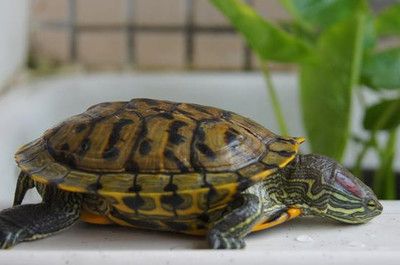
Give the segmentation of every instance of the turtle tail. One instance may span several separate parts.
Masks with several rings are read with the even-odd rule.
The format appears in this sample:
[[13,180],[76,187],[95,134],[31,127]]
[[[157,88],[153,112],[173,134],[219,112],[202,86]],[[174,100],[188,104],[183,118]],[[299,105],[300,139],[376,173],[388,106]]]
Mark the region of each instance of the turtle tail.
[[22,202],[25,196],[26,192],[30,189],[34,187],[34,182],[28,174],[22,171],[21,172],[19,175],[17,182],[16,190],[15,192],[13,206],[21,205]]

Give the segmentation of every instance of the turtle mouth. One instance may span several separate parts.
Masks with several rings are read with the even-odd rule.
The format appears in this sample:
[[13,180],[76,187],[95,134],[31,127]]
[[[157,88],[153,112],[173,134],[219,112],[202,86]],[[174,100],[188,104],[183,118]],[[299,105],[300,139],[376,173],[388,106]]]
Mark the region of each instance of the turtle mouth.
[[[351,206],[347,204],[347,207],[337,205],[337,203],[335,208],[331,203],[327,208],[324,216],[337,221],[350,224],[362,224],[368,222],[375,217],[381,214],[383,208],[381,204],[376,199],[374,207],[369,207],[361,201],[357,204]],[[332,199],[332,195],[330,201],[330,203]]]
[[376,204],[376,205],[375,209],[371,210],[370,209],[370,214],[371,218],[375,217],[381,214],[383,210],[383,207],[381,203],[377,201]]
[[382,205],[378,200],[379,199],[374,198],[369,200],[368,201],[365,207],[366,215],[371,219],[381,214],[383,210],[383,206]]
[[329,215],[327,216],[329,219],[343,223],[350,224],[362,224],[370,221],[374,216],[368,216],[361,214],[362,215],[348,214],[339,215],[335,214],[337,215]]
[[377,213],[378,211],[377,215],[378,215],[383,211],[383,207],[381,203],[377,200],[376,203],[377,203],[376,208]]
[[356,213],[351,215],[352,219],[356,222],[354,223],[364,223],[368,222],[374,218],[382,213],[383,207],[380,203],[375,207],[377,208],[373,209],[366,208],[364,212],[362,213]]

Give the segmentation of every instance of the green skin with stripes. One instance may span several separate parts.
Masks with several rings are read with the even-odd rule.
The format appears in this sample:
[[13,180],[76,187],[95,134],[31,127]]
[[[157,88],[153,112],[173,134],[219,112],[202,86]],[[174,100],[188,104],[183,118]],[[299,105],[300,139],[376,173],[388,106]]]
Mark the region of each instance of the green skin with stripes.
[[[255,184],[239,194],[235,200],[223,211],[210,221],[207,237],[210,248],[219,249],[236,249],[245,247],[244,238],[260,220],[273,220],[286,213],[289,208],[296,208],[301,210],[303,216],[320,216],[325,217],[349,224],[358,224],[365,223],[381,213],[383,208],[370,188],[363,183],[335,161],[323,156],[311,154],[307,155],[297,155],[295,159],[276,174],[261,182]],[[86,199],[84,194],[66,192],[49,185],[45,186],[33,182],[28,175],[21,173],[19,178],[14,201],[14,206],[0,212],[0,249],[6,249],[24,241],[30,241],[43,238],[72,226],[79,218],[82,205]],[[23,199],[27,190],[33,187],[37,188],[43,199],[42,203],[21,205]]]

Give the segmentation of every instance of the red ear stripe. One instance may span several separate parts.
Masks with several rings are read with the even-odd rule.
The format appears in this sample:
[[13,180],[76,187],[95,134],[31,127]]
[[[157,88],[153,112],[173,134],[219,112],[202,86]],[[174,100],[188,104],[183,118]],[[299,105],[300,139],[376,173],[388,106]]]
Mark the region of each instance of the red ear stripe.
[[363,197],[364,193],[360,188],[358,184],[351,179],[344,175],[340,173],[337,173],[335,177],[336,182],[340,185],[345,189],[354,195],[360,198]]

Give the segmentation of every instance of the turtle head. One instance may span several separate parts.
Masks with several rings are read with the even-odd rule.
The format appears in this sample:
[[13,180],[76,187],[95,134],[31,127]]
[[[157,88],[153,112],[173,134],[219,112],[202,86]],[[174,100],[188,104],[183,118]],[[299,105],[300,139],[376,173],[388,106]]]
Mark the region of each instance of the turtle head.
[[311,154],[307,155],[298,155],[290,166],[289,172],[286,176],[287,183],[285,187],[289,199],[292,195],[292,203],[297,204],[306,214],[323,216],[346,223],[350,223],[354,224],[367,222],[381,213],[383,208],[375,195],[371,189],[346,169],[334,160],[324,156]]

